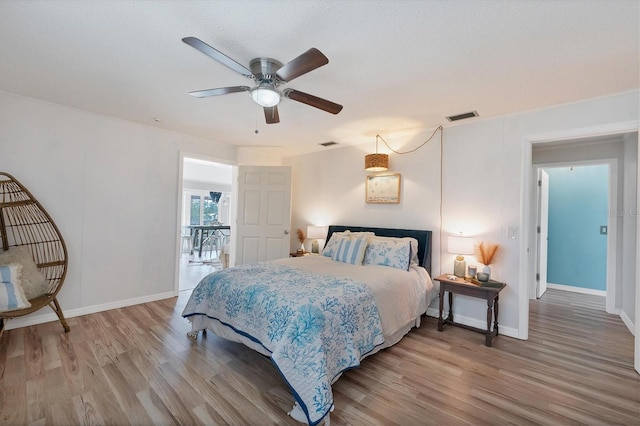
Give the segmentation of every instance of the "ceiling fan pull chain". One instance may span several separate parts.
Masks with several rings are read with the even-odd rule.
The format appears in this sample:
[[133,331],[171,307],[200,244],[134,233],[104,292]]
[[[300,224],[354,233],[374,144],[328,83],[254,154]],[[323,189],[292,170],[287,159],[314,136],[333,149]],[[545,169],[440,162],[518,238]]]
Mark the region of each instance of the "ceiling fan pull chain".
[[255,134],[257,134],[259,133],[258,126],[258,120],[259,112],[258,112],[260,109],[259,105],[256,104],[256,110],[255,127]]

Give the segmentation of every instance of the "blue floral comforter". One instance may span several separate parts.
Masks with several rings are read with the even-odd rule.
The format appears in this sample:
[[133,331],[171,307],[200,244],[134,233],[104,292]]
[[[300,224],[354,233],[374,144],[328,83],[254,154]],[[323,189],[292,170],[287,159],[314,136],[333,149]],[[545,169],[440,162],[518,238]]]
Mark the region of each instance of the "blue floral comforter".
[[331,383],[341,372],[359,365],[361,359],[384,341],[378,310],[371,292],[366,285],[349,279],[317,274],[270,262],[262,262],[218,271],[204,278],[194,290],[183,312],[183,317],[203,315],[216,319],[264,347],[290,387],[295,398],[307,416],[310,425],[318,424],[333,406]]

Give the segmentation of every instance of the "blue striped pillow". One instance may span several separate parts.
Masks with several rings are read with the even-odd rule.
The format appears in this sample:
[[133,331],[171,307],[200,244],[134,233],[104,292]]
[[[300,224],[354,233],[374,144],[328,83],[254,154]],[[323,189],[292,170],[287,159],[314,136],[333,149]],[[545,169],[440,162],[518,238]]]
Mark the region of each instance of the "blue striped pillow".
[[322,255],[328,257],[333,258],[334,253],[338,247],[342,239],[352,239],[357,238],[364,235],[371,236],[376,235],[372,232],[367,231],[359,232],[352,232],[349,230],[338,232],[334,232],[331,236],[329,240],[325,245],[322,251]]
[[362,235],[356,238],[345,238],[341,240],[338,247],[334,252],[332,258],[333,260],[356,265],[362,265],[362,263],[367,245],[368,235]]
[[31,306],[30,302],[26,298],[19,278],[22,271],[22,265],[13,263],[11,264],[0,266],[0,311],[8,311],[27,308]]

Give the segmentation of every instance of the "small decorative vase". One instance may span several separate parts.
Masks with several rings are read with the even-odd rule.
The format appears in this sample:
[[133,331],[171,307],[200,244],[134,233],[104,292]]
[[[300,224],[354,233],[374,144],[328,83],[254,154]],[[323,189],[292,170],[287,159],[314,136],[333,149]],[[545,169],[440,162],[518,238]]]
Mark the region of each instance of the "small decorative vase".
[[490,279],[491,275],[491,269],[489,265],[485,265],[483,268],[482,273],[483,271],[486,275],[487,273],[487,282]]

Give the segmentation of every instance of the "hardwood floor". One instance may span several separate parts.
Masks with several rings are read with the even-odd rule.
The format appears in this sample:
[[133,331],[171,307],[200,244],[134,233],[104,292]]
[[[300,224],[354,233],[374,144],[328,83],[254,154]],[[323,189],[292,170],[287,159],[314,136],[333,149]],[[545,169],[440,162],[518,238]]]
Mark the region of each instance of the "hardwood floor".
[[[567,298],[564,292],[549,290],[542,300],[531,302],[530,339],[526,342],[498,335],[491,348],[484,346],[484,336],[451,326],[438,333],[436,318],[426,318],[420,329],[414,329],[397,345],[364,360],[360,368],[348,371],[333,387],[336,408],[330,419],[333,425],[455,425],[612,424],[639,425],[640,413],[640,377],[633,368],[633,338],[618,317],[606,314],[598,297],[577,295]],[[64,334],[58,322],[7,331],[0,342],[0,425],[36,424],[40,425],[109,424],[120,425],[175,424],[299,425],[284,413],[294,404],[291,394],[270,360],[238,344],[226,342],[210,333],[194,342],[185,336],[190,324],[179,316],[190,292],[181,292],[181,297],[68,319],[72,332]]]
[[187,253],[181,255],[179,266],[179,291],[192,290],[202,278],[216,270],[222,270],[222,264],[216,257],[207,257],[201,260],[196,257],[190,258],[189,254]]

